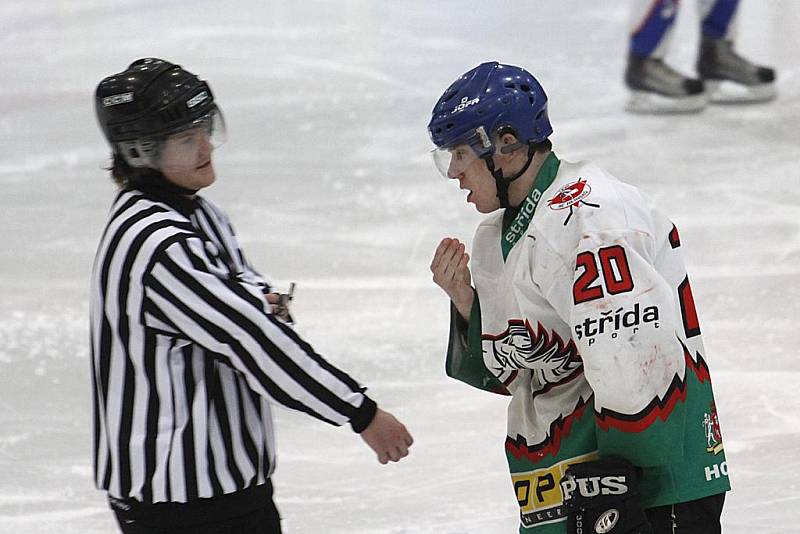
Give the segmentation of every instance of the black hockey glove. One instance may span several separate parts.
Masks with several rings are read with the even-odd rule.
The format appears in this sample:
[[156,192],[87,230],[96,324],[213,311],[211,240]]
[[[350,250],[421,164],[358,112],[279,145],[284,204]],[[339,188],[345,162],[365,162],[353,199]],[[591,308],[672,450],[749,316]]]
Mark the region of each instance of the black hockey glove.
[[626,460],[618,457],[609,457],[601,460],[576,464],[569,467],[561,483],[565,509],[568,515],[566,531],[570,534],[652,534],[653,530],[640,503],[637,472],[633,465]]

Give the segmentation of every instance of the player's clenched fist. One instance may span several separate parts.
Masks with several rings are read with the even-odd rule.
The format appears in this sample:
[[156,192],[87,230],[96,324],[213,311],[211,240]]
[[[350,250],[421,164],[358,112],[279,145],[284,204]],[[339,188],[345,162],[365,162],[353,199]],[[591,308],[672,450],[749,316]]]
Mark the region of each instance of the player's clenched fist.
[[361,434],[362,438],[377,455],[380,463],[385,465],[388,461],[397,462],[408,454],[408,449],[413,443],[413,439],[405,426],[396,419],[393,415],[378,408],[372,421]]
[[433,281],[442,288],[452,301],[459,312],[465,319],[469,319],[470,312],[474,296],[473,290],[471,286],[471,277],[468,265],[469,257],[465,250],[465,245],[457,239],[451,238],[443,238],[436,250],[430,267],[433,274]]

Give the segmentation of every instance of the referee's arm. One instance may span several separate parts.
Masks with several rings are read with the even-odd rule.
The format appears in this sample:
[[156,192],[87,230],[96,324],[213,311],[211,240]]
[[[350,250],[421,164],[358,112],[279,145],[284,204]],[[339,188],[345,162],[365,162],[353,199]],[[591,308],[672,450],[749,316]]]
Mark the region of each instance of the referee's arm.
[[166,245],[155,255],[144,281],[146,302],[144,312],[144,324],[171,326],[182,335],[211,352],[242,374],[255,392],[287,407],[301,411],[334,425],[341,425],[349,421],[357,433],[369,425],[376,411],[376,404],[364,394],[362,388],[349,376],[329,363],[318,354],[289,327],[267,312],[267,304],[260,287],[235,279],[217,259],[209,256],[200,238],[184,236]]

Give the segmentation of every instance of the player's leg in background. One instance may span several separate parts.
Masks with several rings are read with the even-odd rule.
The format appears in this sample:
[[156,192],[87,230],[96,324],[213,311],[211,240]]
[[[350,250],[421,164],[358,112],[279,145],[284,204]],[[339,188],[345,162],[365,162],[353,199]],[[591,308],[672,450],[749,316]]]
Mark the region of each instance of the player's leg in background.
[[674,23],[679,10],[679,0],[632,0],[631,32],[627,67],[625,74],[625,82],[631,93],[627,106],[628,111],[641,112],[684,112],[699,111],[705,106],[706,100],[703,83],[683,75],[664,63],[664,57],[668,49]]
[[740,56],[733,49],[739,0],[700,0],[699,5],[700,10],[702,39],[698,56],[697,71],[706,84],[711,102],[728,103],[744,103],[770,100],[776,95],[774,70],[767,67],[756,65]]
[[672,35],[672,31],[679,9],[679,2],[672,0],[634,0],[631,4],[631,23],[632,27],[630,43],[630,52],[639,57],[651,57],[663,59],[666,54]]

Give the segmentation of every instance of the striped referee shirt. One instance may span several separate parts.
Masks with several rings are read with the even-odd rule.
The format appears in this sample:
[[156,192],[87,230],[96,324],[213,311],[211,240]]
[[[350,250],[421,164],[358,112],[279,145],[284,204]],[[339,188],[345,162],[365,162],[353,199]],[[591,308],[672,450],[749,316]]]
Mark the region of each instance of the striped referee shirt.
[[192,198],[156,189],[122,191],[115,201],[95,259],[91,287],[91,326],[94,421],[94,467],[97,487],[118,498],[132,498],[143,503],[182,502],[226,494],[264,483],[276,466],[270,402],[276,402],[337,426],[349,421],[358,433],[369,423],[377,408],[353,379],[323,359],[288,326],[272,315],[263,295],[270,287],[246,262],[226,215],[209,201],[197,196]]

